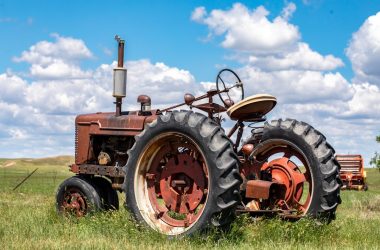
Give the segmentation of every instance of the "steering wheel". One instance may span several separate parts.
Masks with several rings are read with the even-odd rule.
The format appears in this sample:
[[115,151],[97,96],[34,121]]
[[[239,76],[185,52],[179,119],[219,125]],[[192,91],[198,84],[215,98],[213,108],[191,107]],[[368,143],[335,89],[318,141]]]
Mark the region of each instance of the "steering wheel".
[[[218,94],[221,100],[227,109],[230,105],[231,106],[230,102],[227,103],[225,99],[223,98],[222,93],[225,92],[228,98],[229,99],[233,101],[234,100],[230,97],[229,90],[235,87],[237,88],[241,88],[241,100],[244,99],[244,91],[243,84],[240,79],[239,77],[233,70],[226,68],[227,69],[222,69],[218,74],[216,78],[216,85],[218,92]],[[229,84],[222,79],[222,75],[225,74],[232,74],[232,75],[235,79],[235,83],[231,84]]]

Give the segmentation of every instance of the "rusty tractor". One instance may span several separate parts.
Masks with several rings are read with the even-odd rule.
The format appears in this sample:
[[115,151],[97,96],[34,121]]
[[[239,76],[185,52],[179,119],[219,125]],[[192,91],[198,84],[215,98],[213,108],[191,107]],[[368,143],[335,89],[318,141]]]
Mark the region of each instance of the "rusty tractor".
[[339,163],[341,167],[340,172],[340,177],[343,184],[342,189],[355,190],[361,190],[368,191],[368,186],[366,182],[366,171],[364,171],[364,163],[363,159],[361,155],[337,155],[336,158]]
[[[244,98],[244,86],[238,75],[230,69],[221,69],[216,78],[216,89],[212,89],[203,95],[196,97],[191,94],[185,94],[183,103],[163,109],[152,109],[150,96],[140,95],[137,99],[141,109],[133,111],[122,111],[122,98],[126,96],[126,70],[123,66],[124,56],[124,41],[118,37],[118,67],[114,69],[113,95],[116,99],[116,112],[77,115],[75,122],[75,162],[69,168],[76,175],[64,181],[58,189],[56,196],[56,206],[59,213],[70,214],[80,217],[96,211],[119,209],[118,191],[126,193],[126,207],[138,222],[163,234],[171,236],[186,236],[218,226],[228,226],[237,213],[249,213],[254,216],[263,215],[273,215],[291,219],[296,219],[307,216],[329,221],[333,219],[340,199],[339,165],[335,158],[335,151],[320,132],[308,124],[293,119],[266,121],[265,115],[273,109],[277,102],[275,97],[268,94],[259,94]],[[227,133],[221,126],[223,120],[222,113],[236,124]],[[241,144],[244,127],[252,129],[249,137]],[[182,106],[188,106],[188,110],[175,110]]]

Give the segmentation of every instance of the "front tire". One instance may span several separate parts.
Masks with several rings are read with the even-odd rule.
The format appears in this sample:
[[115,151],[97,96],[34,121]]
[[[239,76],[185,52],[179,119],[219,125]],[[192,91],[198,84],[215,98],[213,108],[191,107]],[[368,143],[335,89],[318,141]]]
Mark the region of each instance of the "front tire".
[[78,176],[74,176],[65,180],[59,187],[56,194],[56,206],[57,212],[66,215],[72,215],[78,217],[82,217],[95,212],[102,210],[101,201],[100,197],[97,191],[90,181],[87,180]]
[[239,188],[241,181],[238,169],[238,158],[234,152],[232,143],[225,135],[222,129],[214,122],[203,115],[197,113],[181,111],[182,112],[173,111],[160,116],[155,122],[148,124],[143,132],[135,137],[136,143],[128,152],[128,161],[125,167],[126,175],[123,187],[126,194],[126,205],[137,221],[165,235],[177,236],[190,235],[207,229],[211,226],[217,226],[226,225],[231,222],[236,207],[240,201]]

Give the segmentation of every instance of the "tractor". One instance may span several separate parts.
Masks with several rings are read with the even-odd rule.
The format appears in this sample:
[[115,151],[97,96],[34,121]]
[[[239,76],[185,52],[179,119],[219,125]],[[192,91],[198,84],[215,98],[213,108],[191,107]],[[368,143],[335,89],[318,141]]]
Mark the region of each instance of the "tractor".
[[[335,218],[337,206],[341,203],[340,190],[339,165],[335,158],[335,151],[323,135],[309,124],[292,119],[266,121],[266,115],[277,105],[276,97],[261,93],[244,98],[244,84],[232,69],[223,69],[216,76],[216,87],[197,97],[189,93],[185,93],[183,103],[162,109],[153,109],[150,96],[138,95],[139,110],[122,111],[122,100],[126,95],[127,71],[124,67],[124,47],[125,41],[116,36],[118,47],[118,62],[113,74],[113,95],[116,99],[116,112],[101,112],[76,116],[75,122],[75,163],[68,167],[75,175],[65,180],[59,187],[56,194],[56,208],[59,213],[81,217],[99,211],[115,210],[119,208],[118,191],[126,194],[125,206],[138,223],[171,237],[192,235],[216,227],[226,227],[233,221],[237,214],[248,213],[254,216],[271,215],[294,220],[307,216],[328,222]],[[226,116],[232,125],[227,134],[221,125],[225,120],[222,115]],[[242,141],[243,132],[248,127],[249,137]],[[177,110],[185,106],[187,110]]]

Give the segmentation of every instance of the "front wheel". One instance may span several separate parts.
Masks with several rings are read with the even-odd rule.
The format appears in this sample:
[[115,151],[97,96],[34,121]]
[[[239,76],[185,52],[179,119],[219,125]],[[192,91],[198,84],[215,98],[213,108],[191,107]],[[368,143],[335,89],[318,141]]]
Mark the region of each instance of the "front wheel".
[[301,217],[307,215],[329,221],[335,217],[335,213],[337,206],[341,203],[340,194],[341,181],[339,177],[339,165],[335,158],[335,150],[326,142],[326,138],[318,131],[311,126],[305,123],[290,119],[284,120],[279,119],[265,124],[263,129],[261,139],[253,153],[255,159],[262,164],[261,169],[261,173],[267,173],[271,180],[284,186],[286,191],[282,199],[260,204],[263,206],[280,209],[289,215],[297,215],[294,217]]
[[72,215],[78,217],[82,217],[91,213],[102,210],[101,199],[99,194],[96,189],[88,179],[82,178],[79,176],[74,176],[65,180],[59,187],[57,191],[56,198],[56,206],[57,212],[66,215]]
[[136,143],[128,152],[128,161],[125,168],[126,174],[124,189],[126,193],[126,205],[136,220],[163,234],[174,236],[190,235],[213,226],[227,225],[233,217],[235,208],[240,200],[239,190],[241,179],[238,169],[238,159],[233,150],[232,144],[217,124],[203,115],[191,112],[178,112],[174,111],[158,117],[157,121],[147,125],[144,131],[136,137]]

